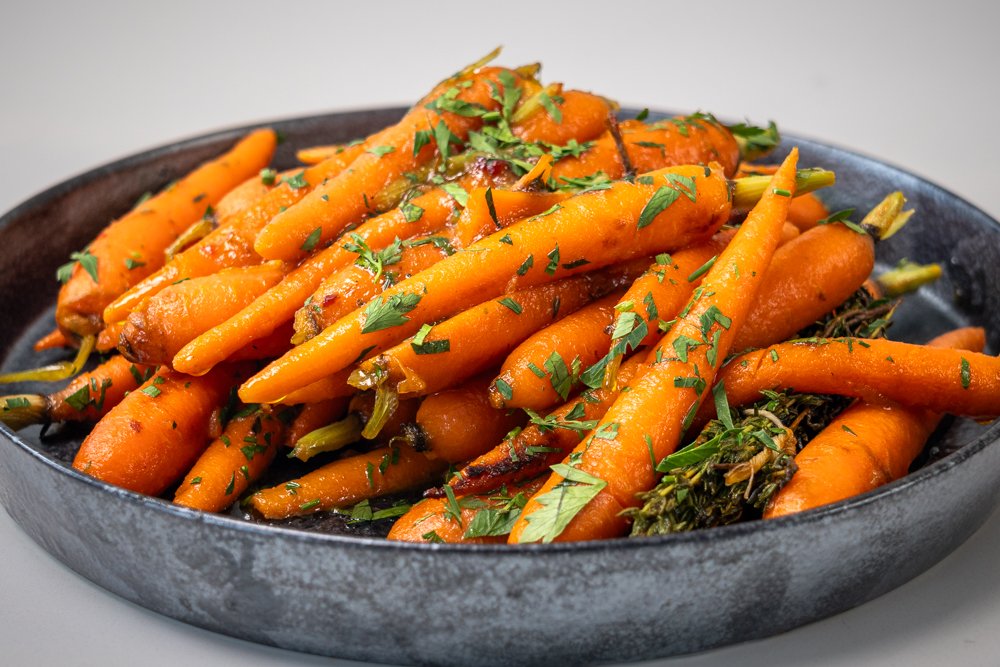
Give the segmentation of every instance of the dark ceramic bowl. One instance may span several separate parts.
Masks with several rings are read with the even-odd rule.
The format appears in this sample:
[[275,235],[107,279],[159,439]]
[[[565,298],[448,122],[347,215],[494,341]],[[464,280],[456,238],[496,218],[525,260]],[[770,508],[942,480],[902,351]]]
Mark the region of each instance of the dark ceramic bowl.
[[[36,430],[0,433],[0,499],[12,517],[38,543],[78,573],[114,593],[159,613],[222,633],[284,648],[359,660],[427,664],[573,664],[642,659],[692,652],[778,633],[851,608],[895,588],[931,566],[970,536],[996,507],[1000,490],[992,474],[1000,463],[999,430],[956,419],[934,436],[933,456],[916,472],[873,493],[793,517],[666,537],[573,544],[506,546],[400,544],[344,532],[341,523],[308,521],[284,526],[262,525],[236,517],[205,514],[111,487],[67,467],[81,434],[70,431],[42,439]],[[890,190],[902,189],[920,215],[904,232],[878,248],[882,266],[904,259],[943,262],[946,277],[912,299],[901,311],[893,335],[918,342],[959,323],[987,326],[992,350],[1000,343],[1000,226],[981,211],[938,187],[880,162],[811,141],[789,140],[802,148],[801,163],[835,169],[839,184],[825,196],[832,209],[854,206],[864,211]],[[6,352],[5,369],[35,366],[40,361],[29,346],[51,323],[55,268],[146,190],[155,189],[225,148],[245,127],[169,146],[104,166],[46,191],[7,214],[0,222],[0,279],[5,315],[0,321],[0,345]],[[291,166],[295,146],[348,140],[393,121],[403,110],[389,109],[274,122],[287,138],[277,156],[278,166]]]

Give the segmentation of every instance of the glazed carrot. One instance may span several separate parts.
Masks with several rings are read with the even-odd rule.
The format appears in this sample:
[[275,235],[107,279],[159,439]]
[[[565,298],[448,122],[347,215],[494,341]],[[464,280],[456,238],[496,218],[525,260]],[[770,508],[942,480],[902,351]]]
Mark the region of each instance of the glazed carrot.
[[289,446],[293,446],[305,435],[344,416],[347,410],[349,401],[348,397],[341,397],[304,405],[299,413],[289,427],[285,443]]
[[570,197],[570,192],[537,192],[479,187],[470,192],[466,205],[456,224],[455,234],[455,247],[464,248],[486,236],[504,228],[523,218],[543,213]]
[[[634,494],[653,487],[656,463],[676,448],[686,424],[693,417],[751,306],[781,234],[789,202],[795,190],[797,150],[793,149],[740,229],[710,269],[686,308],[648,359],[649,366],[627,392],[621,394],[589,437],[581,443],[529,502],[511,533],[510,542],[587,540],[623,533],[628,524],[619,512],[638,503]],[[566,517],[551,516],[553,500],[581,485],[589,487],[586,501],[579,505],[579,511]]]
[[277,174],[271,179],[269,170],[265,169],[261,173],[255,174],[231,190],[222,198],[214,208],[214,216],[216,220],[223,220],[238,213],[242,210],[250,206],[263,197],[279,183],[285,177],[293,175],[292,173]]
[[209,512],[218,512],[233,504],[252,483],[261,477],[274,459],[284,430],[283,422],[267,408],[250,410],[247,414],[240,414],[231,420],[220,437],[212,442],[196,461],[179,486],[174,497],[174,502],[180,505]]
[[460,543],[496,543],[506,541],[506,533],[527,497],[535,493],[542,483],[540,478],[521,485],[512,485],[496,493],[454,498],[426,498],[415,504],[393,524],[387,538],[394,541]]
[[537,141],[540,136],[548,143],[562,145],[572,141],[586,142],[605,132],[607,118],[612,109],[607,99],[594,94],[576,90],[561,91],[556,95],[550,95],[557,114],[557,119],[539,104],[533,107],[534,111],[527,110],[528,102],[516,112],[512,120],[512,129],[514,134],[525,141]]
[[21,395],[0,397],[0,421],[16,430],[32,424],[54,421],[58,422],[97,421],[119,403],[128,392],[133,391],[153,374],[153,370],[141,365],[136,365],[119,356],[114,356],[93,370],[77,376],[63,389],[48,395]]
[[198,335],[238,311],[280,280],[286,274],[286,266],[280,262],[268,262],[254,266],[225,269],[217,273],[172,285],[157,293],[129,315],[120,334],[118,346],[123,355],[132,361],[154,365],[169,365],[177,351]]
[[290,405],[302,403],[306,404],[354,395],[358,391],[347,382],[354,369],[350,367],[320,379],[301,388],[291,392],[284,397],[281,402]]
[[[588,270],[682,246],[708,237],[728,219],[730,209],[729,186],[720,171],[691,167],[677,167],[647,175],[640,183],[618,182],[604,190],[582,194],[567,200],[551,214],[525,219],[436,264],[429,269],[384,291],[383,295],[329,327],[323,333],[297,347],[242,386],[241,395],[249,402],[269,402],[351,364],[367,349],[384,350],[416,332],[420,325],[449,315],[511,289],[552,281]],[[694,184],[685,196],[669,184],[671,178]],[[677,197],[663,210],[664,196],[672,193]]]
[[381,447],[363,454],[358,454],[334,461],[302,477],[256,493],[250,497],[250,505],[267,519],[279,519],[350,506],[362,500],[384,495],[412,490],[430,484],[446,470],[448,464],[404,445]]
[[[366,388],[385,383],[401,396],[422,396],[447,388],[495,365],[526,337],[611,290],[633,280],[647,265],[649,260],[641,259],[604,270],[511,292],[501,299],[488,301],[458,314],[387,350],[375,358],[363,362],[350,381],[355,387]],[[552,382],[558,384],[564,400],[572,386],[573,360],[560,358],[543,361],[553,374]]]
[[102,329],[98,335],[95,349],[101,353],[107,353],[112,351],[116,351],[120,336],[127,322],[123,320],[114,324],[107,325]]
[[[253,249],[253,241],[257,233],[274,215],[298,201],[310,190],[310,183],[319,183],[340,173],[349,165],[342,156],[336,156],[326,161],[303,170],[298,175],[283,180],[253,204],[219,223],[217,228],[192,246],[174,256],[170,262],[135,285],[104,308],[104,322],[112,323],[122,320],[143,301],[168,286],[184,279],[210,275],[224,268],[253,265],[261,262],[261,258]],[[370,140],[377,141],[380,135],[376,134]]]
[[[357,259],[357,255],[338,244],[334,244],[307,259],[287,275],[284,280],[224,322],[204,333],[183,348],[174,359],[174,368],[193,375],[203,374],[251,341],[264,337],[292,318],[295,312],[316,289],[325,277]],[[412,199],[410,203],[420,211],[419,216],[398,208],[371,219],[353,231],[371,247],[385,247],[396,239],[431,233],[442,227],[458,206],[453,197],[443,190],[437,189]]]
[[[767,519],[802,511],[848,498],[869,491],[905,475],[913,462],[923,449],[927,439],[939,423],[942,415],[928,410],[908,408],[885,402],[862,401],[857,402],[842,413],[795,456],[797,470],[790,481],[777,492],[765,509],[763,516]],[[980,353],[985,345],[985,335],[982,329],[968,328],[950,332],[930,342],[929,346],[969,350]]]
[[100,420],[81,445],[73,461],[75,469],[105,482],[148,495],[158,495],[179,479],[191,466],[210,441],[209,429],[214,412],[224,404],[231,388],[243,374],[242,368],[221,368],[200,378],[191,378],[168,370],[158,372],[138,390],[130,393]]
[[[457,104],[471,105],[487,110],[496,110],[499,106],[492,93],[495,86],[504,89],[519,88],[520,77],[510,70],[486,67],[440,84],[430,96],[430,103],[414,106],[398,123],[382,133],[378,145],[373,145],[353,161],[350,169],[323,183],[315,182],[316,189],[295,205],[276,215],[259,233],[254,243],[255,250],[263,257],[270,259],[293,260],[304,255],[302,247],[313,234],[320,245],[336,237],[349,224],[358,222],[367,214],[372,213],[371,202],[388,185],[408,172],[417,171],[437,157],[444,161],[455,143],[462,144],[470,131],[482,125],[482,115],[460,115],[446,110]],[[436,145],[433,139],[435,132],[444,139]],[[421,146],[416,143],[418,136],[428,138]]]
[[56,311],[56,321],[64,333],[74,336],[94,335],[103,327],[102,312],[107,305],[162,266],[165,248],[193,222],[204,215],[207,207],[214,206],[224,194],[266,165],[271,158],[276,144],[275,133],[270,130],[257,130],[241,140],[228,152],[216,159],[204,164],[159,194],[139,204],[129,213],[108,225],[78,258],[60,291]]
[[[623,121],[619,126],[622,142],[631,167],[637,174],[676,165],[719,163],[727,176],[734,176],[740,160],[739,146],[729,130],[714,120],[689,116],[648,124],[636,121]],[[590,148],[577,157],[565,157],[554,165],[552,175],[557,179],[566,179],[587,177],[599,171],[604,172],[611,180],[625,176],[626,166],[622,160],[618,145],[612,133],[608,132],[600,136]]]
[[618,396],[622,388],[629,385],[640,370],[640,358],[634,357],[619,367],[616,388],[600,388],[586,392],[581,397],[574,399],[542,418],[533,416],[531,424],[466,465],[448,483],[457,495],[472,495],[486,493],[503,485],[516,483],[533,478],[549,470],[549,466],[562,460],[581,440],[584,435],[602,418]]
[[719,382],[723,382],[731,405],[742,405],[758,400],[761,390],[791,390],[803,393],[836,394],[871,400],[887,399],[905,406],[976,418],[989,418],[1000,414],[1000,359],[988,355],[877,339],[832,338],[787,342],[734,357],[719,374]]
[[69,347],[71,346],[71,342],[62,331],[57,328],[52,331],[41,338],[33,345],[34,352],[40,352],[51,349]]

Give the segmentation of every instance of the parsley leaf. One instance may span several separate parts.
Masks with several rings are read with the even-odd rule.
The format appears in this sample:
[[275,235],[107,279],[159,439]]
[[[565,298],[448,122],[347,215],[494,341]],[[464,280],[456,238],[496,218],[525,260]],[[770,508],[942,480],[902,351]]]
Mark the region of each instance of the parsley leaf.
[[532,542],[541,541],[547,544],[560,535],[576,514],[603,490],[607,486],[607,482],[567,464],[556,464],[550,468],[565,479],[548,492],[536,497],[536,501],[543,507],[527,517],[527,526],[519,537],[519,542]]
[[376,296],[366,305],[364,313],[365,318],[361,333],[366,334],[404,324],[410,320],[403,315],[413,310],[422,298],[419,294],[402,292],[391,296],[386,300],[383,295]]

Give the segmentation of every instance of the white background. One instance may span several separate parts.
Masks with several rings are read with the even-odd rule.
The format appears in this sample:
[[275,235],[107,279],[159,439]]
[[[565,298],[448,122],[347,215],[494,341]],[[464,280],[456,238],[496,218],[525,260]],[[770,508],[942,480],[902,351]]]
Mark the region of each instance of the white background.
[[[629,106],[710,111],[722,117],[777,121],[782,129],[874,155],[938,182],[996,216],[1000,216],[997,160],[1000,44],[995,33],[1000,13],[993,3],[759,2],[755,3],[441,2],[176,2],[154,4],[100,1],[70,4],[0,0],[0,210],[6,210],[53,183],[118,157],[206,131],[273,118],[411,102],[436,81],[502,43],[504,65],[543,61],[543,79],[601,92]],[[909,584],[861,608],[769,640],[662,663],[677,667],[719,665],[996,664],[1000,650],[1000,516],[996,516],[975,536],[936,567]],[[166,619],[110,596],[53,561],[0,511],[0,645],[4,664],[144,665],[271,665],[352,664],[290,653],[225,638]]]

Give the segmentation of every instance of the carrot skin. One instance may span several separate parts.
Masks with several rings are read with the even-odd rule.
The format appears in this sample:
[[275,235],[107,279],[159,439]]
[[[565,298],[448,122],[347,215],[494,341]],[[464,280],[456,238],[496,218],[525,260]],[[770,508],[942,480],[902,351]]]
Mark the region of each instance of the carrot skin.
[[250,497],[251,507],[267,519],[279,519],[350,506],[362,500],[384,495],[403,492],[429,484],[443,473],[448,466],[444,461],[430,457],[407,446],[389,446],[334,461],[294,481],[257,492]]
[[133,361],[153,365],[169,365],[177,352],[192,339],[236,312],[279,281],[286,273],[286,266],[279,262],[269,262],[255,266],[226,269],[214,274],[185,281],[168,287],[149,299],[138,309],[130,313],[120,333],[118,346],[122,354]]
[[102,314],[106,306],[163,265],[164,251],[179,234],[205,214],[207,207],[216,205],[224,194],[270,162],[276,143],[276,134],[271,130],[258,130],[245,137],[224,155],[202,165],[170,187],[135,207],[132,211],[110,224],[92,241],[87,250],[96,260],[97,281],[78,262],[73,268],[70,277],[60,290],[56,310],[56,321],[65,334],[73,336],[92,335],[98,333],[104,325]]
[[234,418],[227,426],[222,436],[211,443],[200,456],[179,486],[173,501],[180,505],[209,512],[219,512],[233,504],[252,483],[260,478],[274,460],[284,429],[281,419],[269,412],[256,413]]
[[[136,365],[119,356],[115,356],[93,370],[75,377],[65,388],[48,396],[47,401],[49,406],[48,415],[51,420],[56,422],[79,421],[98,421],[124,398],[126,394],[137,389],[142,378],[152,371],[143,365]],[[84,410],[79,410],[65,400],[80,391],[88,386],[88,396]]]
[[[803,448],[795,457],[797,470],[790,481],[773,497],[765,509],[763,517],[769,519],[810,509],[842,500],[867,492],[905,475],[941,419],[940,413],[922,409],[906,408],[894,403],[861,401],[849,407]],[[981,351],[986,343],[983,329],[968,328],[953,331],[931,341],[928,346]]]
[[73,461],[73,468],[105,482],[148,495],[158,495],[179,479],[191,466],[210,441],[209,430],[212,415],[226,400],[230,389],[243,373],[239,370],[221,367],[216,371],[201,378],[191,378],[169,370],[158,372],[138,390],[132,392],[101,419],[83,442]]
[[[709,237],[729,218],[728,184],[719,170],[704,170],[699,167],[680,167],[651,174],[653,184],[618,182],[606,190],[578,195],[547,216],[526,219],[481,241],[383,292],[383,299],[415,294],[422,296],[404,324],[362,334],[366,310],[360,308],[264,369],[241,388],[241,394],[248,402],[269,402],[351,364],[367,349],[384,350],[416,332],[421,324],[439,319],[510,290],[551,281],[607,265],[680,247]],[[667,173],[689,177],[696,182],[697,196],[695,203],[682,196],[633,235],[640,214],[660,186],[665,187]],[[559,263],[546,258],[559,244]],[[534,268],[523,268],[531,256]],[[584,258],[591,262],[585,266],[575,263]]]
[[52,331],[41,338],[34,343],[33,348],[34,352],[40,352],[51,349],[71,347],[71,342],[64,332],[57,328]]
[[[647,360],[648,366],[626,394],[622,392],[591,436],[578,445],[571,457],[576,457],[580,470],[607,483],[571,520],[562,532],[547,538],[562,541],[587,540],[619,534],[628,524],[617,512],[637,504],[636,493],[651,488],[655,480],[655,463],[676,449],[685,422],[701,402],[713,380],[717,365],[725,358],[734,337],[748,313],[779,239],[795,184],[797,152],[794,148],[745,222],[705,276],[702,286],[710,297],[693,296],[689,310],[680,317]],[[561,474],[553,473],[537,495],[530,499],[511,534],[510,541],[519,543],[533,513],[543,507],[537,499],[563,481]],[[724,326],[716,319],[703,323],[702,316],[708,316],[713,307],[729,322]],[[702,341],[701,345],[686,346],[684,355],[677,348],[682,341]]]
[[300,438],[315,430],[340,419],[344,416],[347,411],[349,400],[346,396],[317,402],[304,405],[301,411],[296,417],[289,427],[285,442],[286,446],[294,446]]

